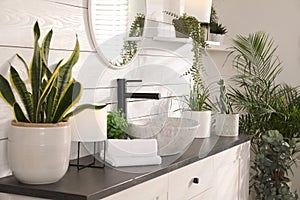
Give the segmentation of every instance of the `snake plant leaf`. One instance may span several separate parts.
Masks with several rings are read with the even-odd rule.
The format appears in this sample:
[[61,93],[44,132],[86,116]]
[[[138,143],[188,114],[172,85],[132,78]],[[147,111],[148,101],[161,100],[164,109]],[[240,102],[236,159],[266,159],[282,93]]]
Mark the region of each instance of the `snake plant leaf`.
[[23,58],[18,54],[16,54],[17,58],[19,58],[19,59],[23,64],[26,70],[28,76],[29,74],[29,68],[27,64]]
[[16,102],[15,97],[10,86],[9,82],[0,74],[0,95],[4,100],[5,101],[11,106],[13,107],[14,103]]
[[[41,105],[47,98],[53,87],[55,87],[55,84],[57,80],[57,77],[59,73],[61,67],[60,63],[61,65],[62,60],[60,61],[59,61],[55,70],[52,74],[49,81],[47,83],[45,87],[43,87],[43,91],[40,98],[38,102],[37,108],[37,112],[38,114],[41,109]],[[51,105],[56,105],[56,100],[55,98],[52,102],[51,100]],[[54,96],[55,97],[56,97],[57,89],[54,91],[56,92]]]
[[43,60],[48,67],[48,60],[50,47],[51,39],[53,34],[53,30],[51,29],[47,34],[44,39],[42,43],[41,50],[42,50],[41,55],[42,53]]
[[48,80],[49,80],[52,74],[48,66],[48,62],[50,47],[51,39],[54,31],[50,30],[45,37],[42,43],[41,50],[41,56],[43,61],[42,63],[42,67],[43,73],[42,71],[43,76],[45,74]]
[[13,106],[14,113],[15,117],[15,120],[18,122],[24,122],[29,123],[29,121],[26,117],[20,106],[16,101]]
[[90,109],[99,110],[107,106],[107,104],[103,105],[96,106],[91,104],[83,104],[79,106],[74,109],[73,111],[68,113],[63,119],[65,121],[66,121],[71,117],[81,112],[86,109]]
[[57,79],[59,72],[60,67],[62,66],[60,66],[61,60],[58,64],[57,68],[56,69],[52,74],[49,80],[48,80],[46,85],[43,90],[40,98],[38,103],[38,107],[41,103],[43,103],[45,99],[49,93],[51,89],[51,88],[55,86],[54,84]]
[[57,93],[57,89],[56,87],[52,87],[47,99],[46,108],[45,115],[46,113],[46,123],[50,123],[51,121],[52,116],[54,111],[54,106],[52,106],[56,104],[54,104],[56,93]]
[[40,96],[41,76],[42,71],[40,49],[38,42],[40,35],[40,31],[39,26],[37,21],[34,26],[34,51],[32,59],[30,66],[29,75],[30,81],[32,88],[32,97],[34,113],[36,113],[36,117],[31,121],[34,122],[38,122],[38,115],[37,111],[38,109],[37,107]]
[[28,92],[25,84],[14,67],[11,66],[10,69],[10,79],[13,86],[17,92],[20,97],[22,102],[25,107],[29,120],[31,122],[34,117],[33,106],[31,98],[31,94]]
[[58,88],[57,95],[57,99],[59,99],[62,97],[60,96],[65,89],[65,88],[69,83],[71,79],[72,75],[72,68],[77,62],[79,58],[80,50],[79,44],[77,36],[76,37],[76,43],[73,51],[71,55],[64,65],[63,64],[59,71],[57,82],[57,90]]
[[73,80],[70,83],[66,88],[62,94],[55,111],[54,114],[53,118],[52,123],[56,123],[62,121],[62,118],[63,120],[65,114],[71,109],[71,107],[79,101],[81,95],[81,91],[82,87],[80,83]]

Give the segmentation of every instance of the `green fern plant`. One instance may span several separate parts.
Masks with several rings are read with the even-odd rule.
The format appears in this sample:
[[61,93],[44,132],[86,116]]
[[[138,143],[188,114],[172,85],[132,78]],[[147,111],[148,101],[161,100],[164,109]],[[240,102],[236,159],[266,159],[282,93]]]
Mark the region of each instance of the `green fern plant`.
[[[27,69],[31,91],[28,91],[26,85],[20,76],[17,70],[12,66],[10,68],[10,83],[5,77],[0,74],[0,95],[13,109],[14,117],[17,122],[36,123],[57,123],[66,120],[73,115],[80,112],[85,109],[91,109],[93,108],[100,109],[105,106],[96,106],[88,104],[84,104],[79,106],[70,112],[71,108],[79,101],[81,94],[82,88],[81,84],[72,78],[72,68],[78,60],[80,51],[78,40],[76,37],[76,43],[73,52],[67,61],[62,65],[62,60],[57,63],[53,72],[49,69],[48,60],[50,48],[50,44],[53,32],[51,29],[43,40],[41,47],[39,44],[40,30],[38,22],[36,22],[33,27],[34,37],[34,47],[32,60],[29,66],[26,63],[22,57],[18,55],[16,56],[20,59]],[[21,106],[16,100],[13,89],[17,92],[23,105],[23,109]],[[12,88],[10,85],[11,82]]]

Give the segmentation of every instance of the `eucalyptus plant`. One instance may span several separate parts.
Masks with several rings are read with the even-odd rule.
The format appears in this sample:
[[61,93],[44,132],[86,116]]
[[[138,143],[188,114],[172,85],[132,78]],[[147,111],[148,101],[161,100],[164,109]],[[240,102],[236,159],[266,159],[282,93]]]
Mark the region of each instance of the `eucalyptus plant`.
[[[95,108],[100,109],[105,106],[95,106],[87,104],[81,105],[70,112],[71,108],[79,101],[81,94],[82,88],[81,84],[72,78],[72,68],[78,60],[80,51],[78,40],[76,36],[76,43],[73,51],[70,57],[64,64],[62,59],[55,65],[55,69],[51,71],[48,64],[48,60],[50,48],[50,44],[53,32],[51,29],[43,40],[42,45],[39,45],[40,31],[38,22],[36,22],[33,27],[34,37],[34,47],[32,59],[29,67],[20,55],[17,56],[25,66],[30,83],[30,91],[14,66],[10,66],[10,83],[4,76],[0,74],[0,95],[13,109],[14,117],[17,122],[36,123],[55,123],[67,120],[71,116],[85,109]],[[17,100],[13,92],[13,88],[16,91],[23,105],[22,107]]]
[[298,199],[297,192],[292,192],[288,184],[289,180],[288,176],[288,172],[296,161],[293,157],[294,152],[299,151],[297,145],[299,138],[297,140],[296,138],[286,139],[276,130],[271,130],[260,134],[255,143],[257,144],[254,149],[255,155],[254,165],[252,167],[255,172],[255,176],[253,176],[253,180],[252,185],[256,192],[256,200],[264,200],[268,199],[277,200],[294,200]]

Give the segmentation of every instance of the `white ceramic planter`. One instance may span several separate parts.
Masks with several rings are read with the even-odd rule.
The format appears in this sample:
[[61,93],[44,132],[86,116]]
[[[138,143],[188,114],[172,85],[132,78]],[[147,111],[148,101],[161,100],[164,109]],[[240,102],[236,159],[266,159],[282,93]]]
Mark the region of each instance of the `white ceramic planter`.
[[216,119],[215,124],[215,131],[216,135],[221,136],[236,136],[238,135],[239,121],[239,114],[216,114],[215,119]]
[[71,138],[71,131],[68,123],[46,124],[36,124],[18,123],[12,122],[8,136],[8,154],[9,164],[14,176],[22,183],[31,184],[47,184],[55,182],[61,179],[68,169],[69,161]]
[[181,114],[183,118],[192,119],[198,122],[200,125],[195,136],[195,138],[206,138],[210,137],[211,133],[211,129],[210,131],[211,125],[211,111],[185,111]]
[[221,46],[223,44],[224,36],[226,35],[222,34],[224,35],[219,34],[215,34],[211,33],[208,35],[210,36],[209,40],[215,42],[219,42]]

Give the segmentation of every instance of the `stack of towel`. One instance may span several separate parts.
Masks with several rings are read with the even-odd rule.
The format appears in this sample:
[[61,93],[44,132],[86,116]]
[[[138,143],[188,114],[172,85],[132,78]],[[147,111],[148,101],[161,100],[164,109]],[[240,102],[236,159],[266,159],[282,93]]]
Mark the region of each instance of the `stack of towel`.
[[[161,164],[161,157],[157,155],[158,150],[157,139],[140,139],[126,140],[112,139],[108,139],[106,147],[106,162],[115,167],[135,166],[156,165]],[[101,156],[103,158],[103,151]]]

